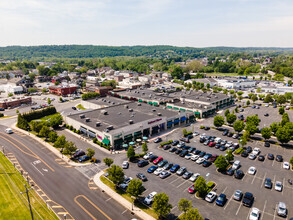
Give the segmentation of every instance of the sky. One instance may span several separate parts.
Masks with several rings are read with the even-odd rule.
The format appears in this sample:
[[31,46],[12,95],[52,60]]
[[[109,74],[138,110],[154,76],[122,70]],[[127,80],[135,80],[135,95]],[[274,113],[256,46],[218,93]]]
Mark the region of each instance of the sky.
[[128,45],[166,45],[200,47],[225,46],[246,47],[293,47],[293,0],[287,0],[8,0],[0,0],[0,46],[23,45],[55,45],[72,44],[95,45],[123,46]]

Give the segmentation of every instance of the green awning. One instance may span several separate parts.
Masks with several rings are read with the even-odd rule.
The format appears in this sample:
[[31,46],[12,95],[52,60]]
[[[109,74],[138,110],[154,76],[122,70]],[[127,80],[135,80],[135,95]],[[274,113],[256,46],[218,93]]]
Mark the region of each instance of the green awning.
[[153,101],[153,105],[158,105],[158,103],[154,102]]
[[109,145],[110,144],[110,140],[109,140],[105,138],[102,140],[102,143],[106,144],[104,145]]
[[191,110],[186,110],[189,112],[194,112]]
[[167,106],[167,108],[172,108],[172,106]]
[[185,109],[181,108],[180,109],[180,110],[185,111],[187,111]]
[[200,115],[200,113],[198,112],[193,113],[196,115]]
[[137,101],[142,102],[142,100],[140,99]]
[[179,110],[179,108],[177,107],[173,107],[173,109]]
[[153,104],[150,100],[148,103],[149,104]]

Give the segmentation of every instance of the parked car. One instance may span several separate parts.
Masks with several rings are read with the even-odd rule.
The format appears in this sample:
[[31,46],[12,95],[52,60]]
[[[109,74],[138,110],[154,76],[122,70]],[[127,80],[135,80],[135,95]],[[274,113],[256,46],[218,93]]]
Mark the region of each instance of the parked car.
[[251,207],[254,201],[254,197],[252,193],[248,192],[246,192],[243,197],[242,203],[244,206]]
[[274,160],[274,155],[269,153],[267,156],[268,159],[270,160]]
[[239,160],[238,160],[234,161],[234,162],[232,166],[232,169],[237,170],[240,166],[241,165]]
[[85,155],[85,152],[82,150],[77,150],[75,154],[74,154],[72,158],[74,159],[78,159],[77,158]]
[[267,188],[271,189],[272,187],[272,182],[270,178],[266,178],[264,182],[264,187]]
[[153,192],[151,193],[144,199],[144,203],[148,205],[150,205],[153,201],[154,198],[157,193],[158,192]]
[[256,171],[256,168],[252,166],[248,169],[248,174],[253,175],[255,175]]
[[246,149],[247,153],[251,153],[252,151],[252,149],[249,145]]
[[126,190],[129,184],[132,179],[132,177],[127,177],[129,178],[125,179],[123,183],[121,183],[119,187],[123,189],[124,190]]
[[139,162],[138,160],[137,166],[140,167],[144,167],[148,165],[150,163],[146,160],[140,160]]
[[244,175],[244,172],[241,170],[236,170],[234,174],[234,177],[237,179],[242,179]]
[[193,134],[193,136],[197,136],[201,133],[195,131]]
[[189,143],[189,138],[185,137],[181,138],[180,137],[180,141],[187,143]]
[[199,153],[200,158],[201,157],[204,157],[206,153],[206,152],[203,151]]
[[247,151],[245,149],[241,154],[242,157],[247,157],[248,155]]
[[230,168],[227,170],[226,169],[226,174],[230,176],[234,175],[235,171],[234,169]]
[[283,186],[282,182],[278,181],[276,181],[275,184],[275,190],[281,192],[283,188]]
[[122,168],[124,169],[128,169],[129,165],[128,161],[124,161],[122,164]]
[[190,181],[195,182],[196,180],[200,175],[199,173],[195,173],[197,174],[193,174],[189,179]]
[[147,181],[147,177],[142,173],[137,173],[136,175],[138,179],[142,180],[143,182]]
[[222,135],[225,136],[229,133],[229,130],[225,130]]
[[199,155],[192,155],[190,159],[193,161],[196,161],[199,157]]
[[269,142],[265,142],[264,145],[266,147],[270,147],[270,143]]
[[279,202],[277,205],[277,213],[279,216],[286,217],[287,215],[287,211],[286,204],[283,202]]
[[170,172],[174,173],[177,172],[177,171],[180,167],[180,165],[176,164],[172,166],[170,170]]
[[203,167],[209,167],[212,163],[211,162],[206,160],[206,162],[205,160],[202,164]]
[[192,172],[187,171],[181,176],[185,179],[189,179],[193,174]]
[[162,139],[160,138],[156,138],[154,141],[154,143],[158,143],[162,141]]
[[242,201],[241,200],[243,196],[243,194],[241,190],[236,190],[233,195],[233,199],[238,201]]
[[147,154],[143,156],[143,159],[147,160],[147,158],[148,160],[150,156],[153,155],[153,152],[148,152]]
[[290,169],[290,165],[289,162],[283,162],[283,168],[289,170]]
[[280,155],[276,155],[276,161],[281,162],[283,161],[283,157]]
[[171,153],[175,153],[177,150],[177,148],[175,147],[172,148],[168,151]]
[[157,157],[154,161],[153,159],[153,164],[157,165],[159,162],[163,161],[163,157]]
[[195,185],[193,185],[189,187],[188,190],[189,193],[192,194],[196,192],[196,190],[194,186]]
[[193,154],[189,153],[187,154],[186,154],[184,158],[188,160],[191,159],[191,156],[192,158]]
[[149,161],[152,162],[159,157],[155,155],[151,155],[149,158]]
[[216,201],[216,204],[219,206],[224,206],[227,200],[226,195],[222,193],[218,196],[218,197]]
[[187,170],[185,167],[181,167],[176,173],[177,175],[182,176]]
[[89,160],[92,158],[86,155],[85,155],[81,157],[81,159],[80,157],[78,161],[80,162],[84,162]]
[[187,150],[183,150],[179,155],[181,157],[185,157],[188,153],[188,151]]
[[165,164],[163,168],[164,170],[168,170],[171,169],[172,165],[173,167],[173,163],[168,163],[166,164]]
[[260,216],[260,210],[254,207],[251,209],[251,211],[249,216],[249,220],[259,220]]
[[259,161],[264,161],[265,159],[266,158],[262,155],[259,155],[258,158]]
[[252,160],[256,159],[257,155],[252,153],[251,153],[248,158]]
[[181,142],[176,146],[179,148],[181,148],[185,146],[185,142]]
[[162,160],[162,161],[158,163],[158,167],[162,167],[169,162],[166,160]]
[[197,165],[198,164],[202,164],[205,160],[204,158],[200,158],[196,160]]
[[260,155],[260,149],[258,148],[254,148],[252,152],[252,154],[258,155],[259,153]]
[[205,125],[204,130],[210,130],[210,127],[206,126]]
[[206,195],[205,200],[210,203],[211,203],[215,200],[217,196],[216,192],[212,191],[210,192]]
[[165,150],[167,150],[171,148],[171,146],[169,145],[164,145],[163,148]]
[[219,150],[221,151],[225,151],[227,148],[228,147],[222,146],[221,146]]
[[238,134],[234,134],[232,137],[233,139],[237,139],[238,138]]
[[149,173],[153,173],[158,167],[159,166],[150,166],[152,167],[148,168],[147,172]]
[[165,170],[163,168],[159,168],[155,170],[154,173],[154,174],[158,176],[159,174],[160,176],[160,172],[161,173]]
[[171,175],[172,174],[168,171],[164,171],[160,173],[159,177],[162,179],[164,179]]
[[175,146],[179,144],[179,141],[178,140],[174,140],[172,143],[172,146]]

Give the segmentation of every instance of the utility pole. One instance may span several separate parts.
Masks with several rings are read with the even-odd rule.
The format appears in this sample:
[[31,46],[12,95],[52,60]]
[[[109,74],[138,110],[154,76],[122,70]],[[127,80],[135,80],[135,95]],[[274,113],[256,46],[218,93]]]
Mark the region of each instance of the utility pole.
[[29,206],[31,217],[32,220],[34,220],[33,215],[33,214],[30,202],[29,193],[29,191],[33,188],[31,188],[28,190],[26,185],[24,184],[26,191],[25,192],[21,192],[21,194],[26,193]]

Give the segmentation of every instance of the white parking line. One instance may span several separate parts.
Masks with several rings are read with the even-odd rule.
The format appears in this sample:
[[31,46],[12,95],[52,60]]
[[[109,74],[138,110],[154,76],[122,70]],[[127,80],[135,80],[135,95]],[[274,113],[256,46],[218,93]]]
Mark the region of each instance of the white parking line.
[[181,178],[179,177],[176,178],[176,179],[169,183],[171,184],[178,180],[179,179]]
[[267,173],[266,172],[262,182],[261,187],[262,188],[263,187],[266,176]]
[[251,183],[252,185],[255,179],[257,174],[255,174]]
[[264,212],[265,214],[266,203],[267,205],[267,201],[266,199],[263,210],[261,214],[261,220],[263,217]]
[[274,214],[274,218],[273,219],[275,220],[276,216],[277,206],[276,204]]
[[231,196],[228,201],[225,207],[224,206],[224,211],[228,206],[229,204],[232,199],[233,196]]
[[177,186],[177,188],[178,188],[188,181],[189,180],[185,180],[185,181]]
[[226,193],[225,192],[227,188],[227,186],[226,186],[222,193]]
[[107,199],[106,202],[107,202],[113,198],[111,197]]
[[236,214],[237,216],[242,205],[240,201],[239,206],[237,210]]
[[282,186],[283,184],[282,194],[282,196],[285,188],[285,178],[283,178],[283,182]]
[[127,210],[128,212],[128,209],[125,209],[121,214],[123,215]]
[[247,175],[247,170],[244,176],[243,175],[242,182],[244,179]]
[[176,206],[175,206],[170,210],[172,211],[176,208],[178,207]]
[[274,164],[275,160],[273,160],[272,166],[274,166]]
[[247,218],[248,220],[251,212],[252,206],[249,210],[246,220]]

